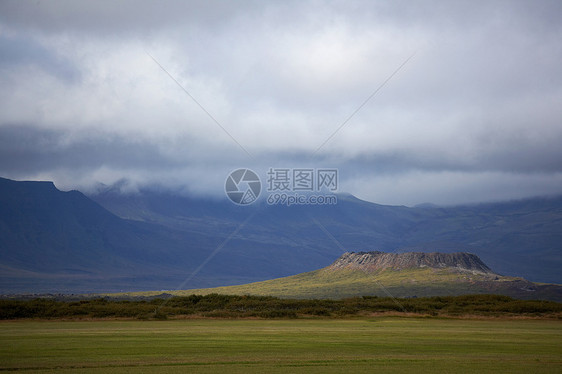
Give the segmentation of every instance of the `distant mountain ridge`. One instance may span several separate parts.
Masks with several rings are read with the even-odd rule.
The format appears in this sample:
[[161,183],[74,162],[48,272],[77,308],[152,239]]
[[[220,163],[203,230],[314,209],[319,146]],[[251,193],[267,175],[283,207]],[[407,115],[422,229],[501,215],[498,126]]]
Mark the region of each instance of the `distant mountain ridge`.
[[[329,265],[346,250],[364,251],[381,250],[392,252],[436,252],[447,253],[460,251],[474,253],[499,274],[519,276],[538,282],[562,283],[562,196],[535,198],[497,203],[488,203],[451,207],[422,207],[388,206],[363,201],[349,194],[337,194],[338,204],[329,206],[312,205],[302,206],[271,206],[259,201],[251,205],[240,208],[226,200],[211,200],[177,195],[172,192],[146,188],[134,194],[122,194],[111,188],[89,196],[108,210],[121,217],[159,224],[178,229],[199,230],[202,234],[216,230],[233,231],[248,214],[256,213],[251,220],[238,234],[242,240],[253,240],[244,248],[249,249],[258,244],[268,258],[283,253],[278,259],[283,270],[276,274],[289,275]],[[292,272],[286,256],[289,252],[294,260]],[[324,231],[337,240],[337,245]]]
[[[0,178],[0,292],[8,293],[21,292],[84,292],[132,289],[160,288],[164,285],[170,287],[178,284],[206,258],[208,248],[216,247],[223,238],[210,236],[191,231],[179,231],[161,225],[123,219],[110,212],[78,191],[60,192],[52,182],[18,182]],[[204,271],[195,282],[206,286],[212,283],[216,285],[231,281],[235,276],[220,277],[218,268],[211,265],[207,270],[211,270],[212,278]],[[240,276],[239,281],[257,279]]]
[[346,269],[361,270],[370,272],[377,271],[382,271],[387,269],[398,270],[429,267],[432,268],[444,268],[446,267],[485,274],[494,274],[492,270],[485,264],[475,254],[461,252],[455,253],[440,253],[436,252],[430,253],[417,252],[397,253],[388,253],[377,251],[370,252],[346,252],[331,265],[328,267],[331,269]]
[[[504,203],[442,208],[414,208],[381,205],[363,201],[347,194],[338,194],[338,204],[329,206],[271,206],[259,201],[249,206],[236,206],[226,199],[205,199],[154,189],[143,189],[133,194],[123,194],[111,187],[100,193],[87,196],[78,191],[60,192],[52,182],[21,182],[0,178],[0,293],[55,292],[110,292],[159,289],[198,288],[247,283],[298,274],[329,266],[347,250],[364,251],[383,249],[389,252],[472,252],[499,274],[519,276],[535,281],[562,283],[562,197],[531,199]],[[204,262],[203,266],[194,277],[193,272]]]

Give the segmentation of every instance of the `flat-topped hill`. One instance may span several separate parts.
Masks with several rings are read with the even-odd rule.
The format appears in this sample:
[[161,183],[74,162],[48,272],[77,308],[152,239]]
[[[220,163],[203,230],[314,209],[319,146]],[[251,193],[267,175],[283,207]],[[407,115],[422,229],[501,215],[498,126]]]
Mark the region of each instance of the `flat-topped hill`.
[[346,252],[331,265],[328,267],[331,269],[344,269],[361,270],[369,272],[387,270],[385,269],[400,270],[429,267],[430,268],[455,268],[459,270],[463,270],[488,274],[493,274],[493,271],[477,256],[473,254],[461,252],[455,253],[440,253],[436,252],[432,253],[413,252],[401,253],[388,253],[376,251],[370,252]]
[[[359,296],[382,296],[405,297],[443,296],[474,294],[499,294],[521,299],[538,299],[562,301],[562,286],[554,284],[538,284],[519,277],[512,277],[496,274],[474,254],[466,253],[422,253],[418,252],[396,253],[372,252],[346,252],[329,266],[313,271],[271,280],[235,286],[174,291],[169,293],[179,296],[216,293],[220,294],[274,296],[288,298],[327,298],[338,299]],[[119,296],[152,296],[160,294],[162,291],[123,294]]]

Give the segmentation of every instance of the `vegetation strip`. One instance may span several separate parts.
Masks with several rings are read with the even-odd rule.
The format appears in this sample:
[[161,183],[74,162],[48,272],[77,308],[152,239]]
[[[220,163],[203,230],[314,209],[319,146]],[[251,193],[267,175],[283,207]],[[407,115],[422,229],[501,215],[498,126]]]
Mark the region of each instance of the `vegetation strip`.
[[261,296],[241,296],[210,294],[168,298],[164,304],[164,299],[140,300],[122,300],[103,298],[66,301],[47,299],[21,300],[0,300],[0,319],[55,319],[70,318],[74,319],[105,318],[165,319],[186,316],[206,318],[294,318],[311,317],[340,318],[390,312],[404,315],[451,316],[476,316],[495,317],[516,316],[562,318],[562,303],[540,300],[518,300],[506,296],[492,295],[473,295],[400,299],[401,308],[390,298],[372,296],[358,297],[339,300],[323,299],[313,300],[289,299]]
[[[116,368],[158,367],[179,366],[204,366],[239,365],[237,366],[245,365],[250,366],[263,365],[263,361],[220,361],[214,362],[211,361],[207,362],[178,362],[156,363],[141,363],[119,364],[78,365],[59,365],[55,368],[67,370],[74,369],[93,369]],[[336,359],[314,360],[304,360],[294,361],[290,363],[278,363],[273,365],[277,367],[294,367],[317,366],[324,366],[330,364],[362,364],[386,362],[395,361],[393,362],[414,361],[420,362],[434,360],[430,358],[420,359],[421,358],[411,359],[408,357],[399,359],[387,358],[363,359]],[[13,371],[50,370],[54,367],[42,366],[33,366],[35,367],[4,368],[0,367],[0,371]]]

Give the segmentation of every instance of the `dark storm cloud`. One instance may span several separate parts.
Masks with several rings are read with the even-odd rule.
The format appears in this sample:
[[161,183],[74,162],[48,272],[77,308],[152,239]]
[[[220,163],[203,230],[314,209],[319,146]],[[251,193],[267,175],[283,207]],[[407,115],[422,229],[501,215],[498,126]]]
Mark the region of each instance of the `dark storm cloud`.
[[12,37],[8,37],[0,35],[0,69],[9,69],[15,66],[20,67],[33,67],[44,70],[62,80],[72,83],[80,78],[80,74],[77,68],[70,62],[59,56],[51,50],[46,48],[38,42],[28,38]]
[[64,169],[92,170],[107,165],[124,169],[141,166],[147,170],[165,168],[172,168],[181,165],[185,165],[185,160],[175,161],[165,156],[157,146],[149,142],[139,142],[116,136],[108,137],[103,134],[90,134],[73,141],[68,141],[66,132],[47,129],[38,129],[31,126],[0,126],[0,169],[12,173],[20,173],[24,175],[39,173],[45,170]]
[[[70,187],[112,182],[124,177],[141,184],[157,180],[198,190],[220,191],[225,174],[235,166],[250,166],[264,171],[270,166],[340,167],[343,188],[366,199],[388,203],[413,204],[428,201],[451,203],[562,193],[562,70],[559,63],[562,59],[562,3],[558,1],[296,1],[292,2],[140,1],[4,1],[0,3],[0,174],[9,177],[55,179]],[[414,52],[411,60],[326,143],[320,146]],[[210,118],[167,74],[172,75],[214,119]],[[145,52],[154,56],[168,72],[164,72]],[[254,156],[249,158],[229,136]]]
[[202,25],[206,27],[217,28],[241,12],[252,11],[252,8],[263,8],[260,1],[239,1],[235,2],[211,0],[185,1],[179,0],[149,1],[122,0],[117,3],[110,0],[103,0],[91,2],[67,0],[39,1],[17,1],[7,0],[0,3],[0,21],[16,28],[29,29],[49,33],[72,32],[88,34],[96,33],[105,37],[117,34],[141,35],[146,32],[157,31],[170,26],[178,26]]

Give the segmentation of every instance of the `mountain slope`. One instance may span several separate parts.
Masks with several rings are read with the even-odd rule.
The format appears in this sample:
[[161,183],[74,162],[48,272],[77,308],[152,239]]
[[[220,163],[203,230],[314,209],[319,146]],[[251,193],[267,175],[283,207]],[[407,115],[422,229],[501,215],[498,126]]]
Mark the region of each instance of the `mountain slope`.
[[16,182],[0,178],[0,285],[5,292],[23,290],[42,292],[49,290],[89,291],[93,286],[115,289],[114,285],[147,281],[155,286],[159,283],[149,282],[152,277],[163,279],[167,278],[157,275],[178,272],[173,267],[179,260],[193,261],[193,268],[201,261],[204,254],[200,250],[186,251],[185,241],[196,243],[203,238],[192,235],[178,236],[172,231],[138,222],[126,221],[112,214],[77,191],[61,192],[50,182]]
[[507,275],[521,275],[532,280],[562,282],[562,198],[534,199],[508,203],[446,208],[414,208],[386,206],[365,202],[348,195],[338,195],[338,204],[331,206],[270,206],[262,202],[240,208],[226,199],[216,200],[181,196],[172,192],[144,190],[136,194],[122,194],[117,190],[107,189],[89,198],[77,191],[61,192],[51,182],[17,182],[0,178],[0,292],[110,292],[123,290],[174,289],[188,281],[182,288],[196,288],[248,283],[311,271],[326,266],[347,250],[370,251],[383,248],[397,253],[406,250],[452,252],[462,250],[477,254],[497,272]]
[[[231,234],[253,212],[229,204],[224,210],[220,202],[215,210],[222,214],[215,218],[208,202],[192,201],[187,209],[194,219],[188,220],[174,217],[165,222],[154,220],[124,219],[116,216],[78,191],[61,192],[50,182],[18,182],[0,178],[0,293],[90,292],[113,292],[123,290],[133,290],[175,288],[184,282],[218,248],[222,249],[190,281],[187,287],[207,287],[256,281],[306,271],[329,255],[303,245],[278,241],[276,237],[268,237],[268,229],[257,227],[242,235],[234,235],[227,241]],[[168,207],[155,203],[157,209],[182,209],[173,199]],[[191,208],[197,204],[203,207],[198,211]],[[223,215],[229,210],[229,218]]]
[[203,294],[215,293],[241,295],[274,296],[288,298],[344,298],[358,296],[382,296],[403,297],[448,296],[468,294],[500,294],[522,299],[540,299],[562,301],[562,286],[551,284],[539,284],[530,282],[522,278],[501,276],[494,273],[475,255],[464,253],[445,254],[441,253],[406,253],[398,254],[378,252],[361,252],[359,253],[345,253],[331,265],[325,268],[288,277],[244,285],[172,292],[178,295]]
[[500,274],[522,276],[534,281],[562,283],[562,197],[529,199],[517,201],[442,208],[428,207],[411,208],[400,206],[387,206],[366,202],[349,195],[338,195],[338,204],[329,206],[269,206],[264,203],[239,208],[228,201],[197,199],[151,189],[142,190],[137,194],[122,194],[116,189],[108,189],[90,197],[118,216],[183,229],[196,229],[207,233],[219,230],[233,230],[246,217],[245,213],[256,211],[254,217],[237,235],[243,241],[256,241],[245,246],[245,250],[251,250],[256,242],[260,243],[260,251],[275,253],[282,248],[296,254],[298,270],[284,267],[285,275],[312,270],[329,265],[333,259],[347,250],[366,251],[381,249],[396,252],[413,251],[430,252],[434,251],[447,252],[467,251],[476,254]]

